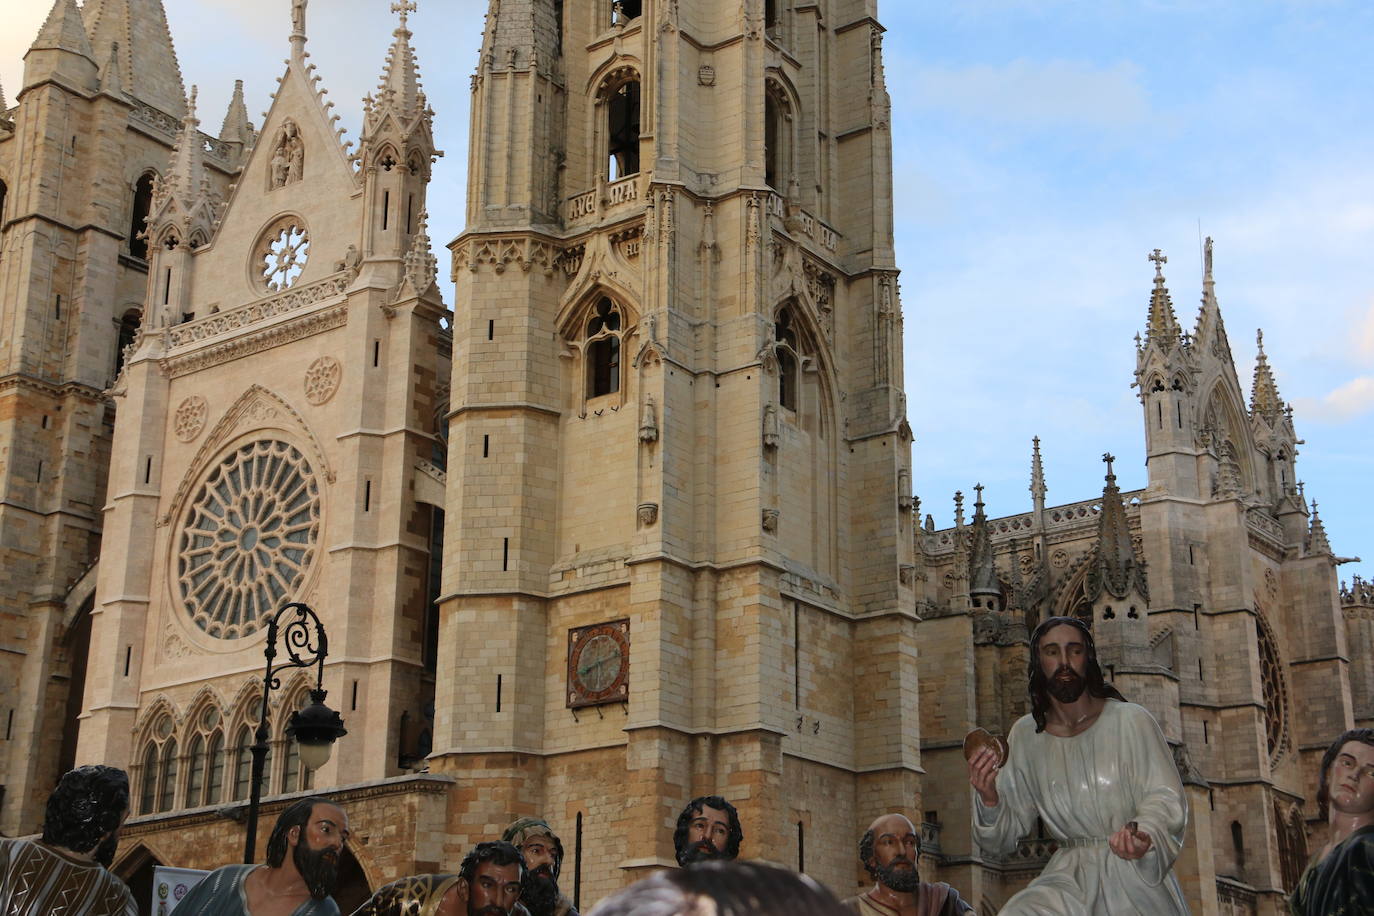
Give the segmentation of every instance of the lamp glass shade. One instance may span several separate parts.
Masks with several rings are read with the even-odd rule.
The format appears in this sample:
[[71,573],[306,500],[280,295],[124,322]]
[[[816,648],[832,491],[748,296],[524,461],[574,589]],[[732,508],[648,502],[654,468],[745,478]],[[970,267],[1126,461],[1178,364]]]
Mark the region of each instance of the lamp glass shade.
[[320,768],[330,759],[333,741],[310,741],[298,740],[300,759],[303,766],[312,771]]

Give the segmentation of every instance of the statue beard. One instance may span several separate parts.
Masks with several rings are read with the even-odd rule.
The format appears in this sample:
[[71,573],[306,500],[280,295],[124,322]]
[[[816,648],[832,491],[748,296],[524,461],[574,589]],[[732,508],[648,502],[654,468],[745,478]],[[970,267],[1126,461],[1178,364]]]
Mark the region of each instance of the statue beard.
[[[901,893],[909,893],[914,892],[919,888],[920,878],[916,863],[899,856],[886,865],[875,865],[876,877],[879,883],[893,891]],[[904,863],[911,867],[907,869],[899,869],[898,865]]]
[[1054,699],[1063,704],[1073,703],[1080,698],[1087,686],[1086,678],[1068,665],[1061,665],[1055,672],[1053,676],[1047,679],[1047,690]]
[[679,855],[679,864],[684,867],[703,862],[719,860],[729,860],[729,856],[722,850],[717,849],[708,841],[704,840],[694,845],[690,846]]
[[119,839],[119,833],[117,829],[103,838],[91,852],[92,858],[107,869],[112,866],[118,845]]
[[554,916],[560,895],[559,888],[551,865],[545,863],[528,872],[523,885],[520,900],[533,916]]
[[318,850],[308,847],[305,842],[300,842],[294,847],[293,860],[313,899],[322,900],[329,896],[336,885],[339,866],[339,851],[333,848]]

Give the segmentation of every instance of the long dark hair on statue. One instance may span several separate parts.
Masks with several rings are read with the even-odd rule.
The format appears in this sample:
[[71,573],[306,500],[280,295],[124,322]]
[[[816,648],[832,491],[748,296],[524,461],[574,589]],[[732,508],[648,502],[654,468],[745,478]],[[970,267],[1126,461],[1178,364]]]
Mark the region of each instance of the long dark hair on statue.
[[1105,680],[1098,659],[1091,631],[1084,621],[1076,617],[1061,617],[1048,617],[1036,627],[1031,638],[1028,672],[1031,713],[1036,724],[1036,733],[1044,732],[1046,722],[1046,715],[1050,707],[1049,680],[1043,672],[1039,655],[1040,642],[1049,630],[1061,625],[1069,625],[1079,630],[1084,639],[1087,652],[1086,679],[1086,692],[1097,698],[1112,698],[1126,703],[1126,698],[1113,686]]
[[724,854],[726,859],[733,860],[737,858],[743,837],[742,827],[735,807],[720,795],[693,798],[684,808],[678,818],[674,834],[675,851],[680,865],[686,864],[683,857],[687,850],[687,840],[690,822],[701,813],[703,806],[726,812],[728,822],[729,836]]
[[1342,733],[1329,747],[1322,758],[1319,777],[1319,785],[1316,797],[1319,816],[1323,818],[1328,817],[1330,799],[1329,784],[1329,772],[1344,745],[1353,742],[1374,746],[1374,728],[1355,728]]
[[79,767],[65,774],[47,800],[42,832],[43,842],[84,854],[95,849],[102,839],[118,828],[129,803],[129,784],[127,774],[121,769],[100,765]]
[[266,849],[266,865],[275,868],[281,867],[289,847],[287,833],[293,827],[301,827],[301,835],[298,842],[308,845],[304,833],[315,804],[335,804],[327,799],[319,797],[307,797],[299,800],[284,810],[279,817],[269,838]]

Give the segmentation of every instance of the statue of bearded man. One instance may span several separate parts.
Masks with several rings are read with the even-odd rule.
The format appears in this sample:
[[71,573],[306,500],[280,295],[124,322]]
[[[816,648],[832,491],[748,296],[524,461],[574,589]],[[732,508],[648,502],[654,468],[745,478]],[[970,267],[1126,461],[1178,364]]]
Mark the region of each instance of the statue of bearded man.
[[521,851],[526,861],[527,870],[519,901],[533,916],[578,916],[571,900],[561,892],[558,883],[564,851],[561,841],[545,820],[533,817],[523,817],[510,824],[502,835],[502,840],[511,844]]

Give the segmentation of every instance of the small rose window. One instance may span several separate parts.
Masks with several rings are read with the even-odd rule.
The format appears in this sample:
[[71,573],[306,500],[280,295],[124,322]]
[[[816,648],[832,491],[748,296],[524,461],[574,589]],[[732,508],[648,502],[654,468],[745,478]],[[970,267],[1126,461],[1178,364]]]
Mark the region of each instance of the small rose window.
[[293,286],[303,271],[307,262],[311,243],[308,232],[302,223],[294,218],[286,218],[279,221],[265,232],[255,255],[254,269],[261,285],[271,292],[281,291]]

